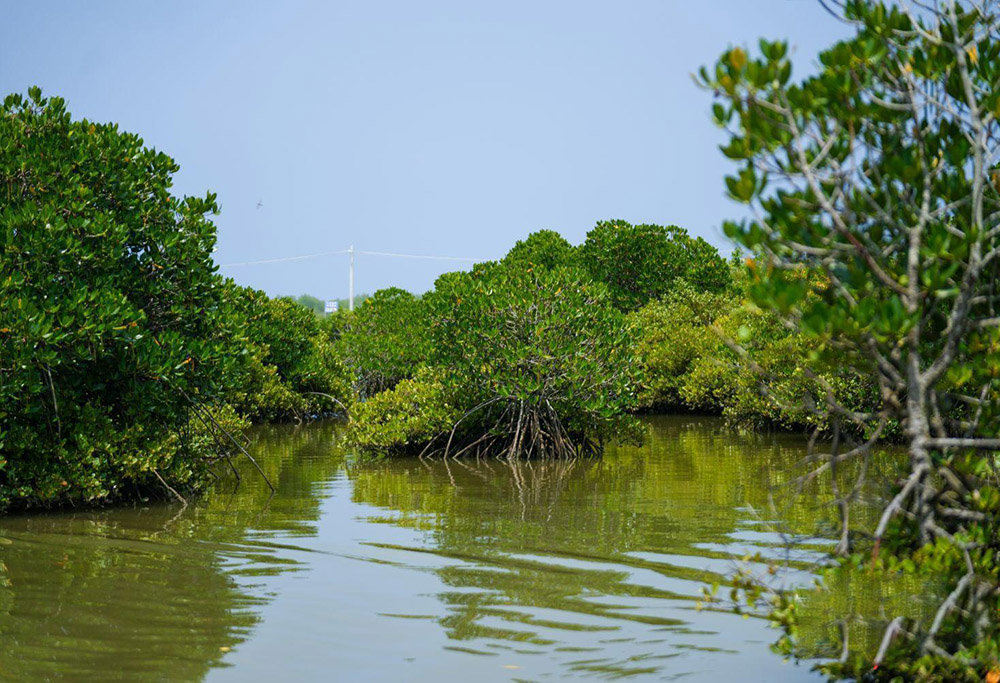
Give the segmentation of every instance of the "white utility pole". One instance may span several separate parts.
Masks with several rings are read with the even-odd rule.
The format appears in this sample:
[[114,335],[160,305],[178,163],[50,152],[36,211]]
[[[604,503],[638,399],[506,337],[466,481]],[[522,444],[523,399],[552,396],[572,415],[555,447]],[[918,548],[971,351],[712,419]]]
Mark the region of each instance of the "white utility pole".
[[350,255],[349,284],[349,310],[353,312],[354,308],[354,247],[352,244],[348,251]]

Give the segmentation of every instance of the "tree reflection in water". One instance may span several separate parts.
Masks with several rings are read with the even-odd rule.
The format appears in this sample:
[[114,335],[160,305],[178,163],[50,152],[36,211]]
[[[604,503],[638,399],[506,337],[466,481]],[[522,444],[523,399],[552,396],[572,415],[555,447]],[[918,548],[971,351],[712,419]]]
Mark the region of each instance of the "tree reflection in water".
[[[671,655],[672,648],[718,646],[718,636],[703,638],[694,633],[699,623],[692,610],[705,582],[724,581],[741,557],[758,552],[767,561],[789,557],[815,561],[829,546],[832,497],[828,481],[814,480],[800,493],[795,481],[806,443],[796,435],[735,435],[715,419],[652,417],[650,437],[643,448],[612,448],[600,459],[537,461],[390,460],[350,465],[354,500],[395,512],[392,523],[427,532],[434,539],[422,551],[462,561],[436,570],[447,589],[438,596],[449,608],[438,621],[452,639],[475,643],[476,651],[506,643],[515,647],[543,646],[550,649],[580,638],[563,638],[568,631],[621,632],[659,638],[672,633],[662,647],[616,647],[625,657],[598,657],[594,664],[600,672],[631,673],[630,660]],[[904,601],[912,586],[869,585],[810,596],[806,606],[807,619],[802,638],[816,657],[837,656],[842,616],[856,630],[855,644],[867,648],[869,624],[886,600]],[[773,581],[808,585],[813,577],[807,572],[785,571]],[[872,527],[872,511],[860,504],[853,518],[858,528]],[[869,475],[875,487],[894,472],[888,459]],[[639,632],[624,624],[645,624]]]
[[[775,633],[727,613],[694,611],[706,581],[723,580],[749,552],[777,560],[788,553],[787,539],[813,538],[794,552],[809,560],[825,550],[831,513],[828,482],[813,481],[802,496],[791,496],[795,465],[804,453],[804,439],[791,435],[736,436],[714,418],[650,417],[650,437],[643,448],[611,448],[602,458],[540,462],[396,459],[360,462],[340,452],[334,425],[260,429],[254,433],[254,454],[278,489],[274,497],[249,467],[234,494],[231,479],[186,507],[169,504],[0,519],[0,679],[200,680],[213,669],[234,664],[236,680],[267,670],[270,677],[292,669],[307,679],[341,667],[352,674],[373,671],[392,680],[464,667],[472,674],[505,680],[514,676],[499,665],[516,660],[527,675],[668,676],[708,671],[752,679],[790,674],[765,646]],[[801,643],[816,657],[837,656],[842,623],[848,626],[852,647],[867,648],[879,616],[869,608],[887,601],[905,602],[914,586],[855,585],[808,597]],[[809,583],[810,573],[778,573],[777,581]],[[863,505],[852,517],[860,529],[872,523]],[[314,649],[304,658],[301,642],[338,644]],[[812,677],[800,666],[796,679]]]
[[260,461],[279,490],[272,500],[265,484],[248,469],[235,493],[231,479],[220,482],[219,489],[189,505],[151,503],[147,506],[18,516],[0,519],[0,676],[20,680],[66,679],[73,680],[198,680],[221,662],[226,652],[246,639],[258,621],[259,606],[267,598],[251,588],[256,576],[298,569],[296,561],[272,552],[270,538],[314,535],[322,483],[340,466],[340,459],[330,458],[333,426],[315,426],[305,429],[270,428],[255,432],[255,451],[267,453]]

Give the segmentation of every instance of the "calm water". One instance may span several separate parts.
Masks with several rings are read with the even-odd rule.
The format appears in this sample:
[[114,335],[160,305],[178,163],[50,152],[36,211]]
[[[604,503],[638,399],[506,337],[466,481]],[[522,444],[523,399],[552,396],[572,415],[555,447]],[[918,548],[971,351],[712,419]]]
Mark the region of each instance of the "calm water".
[[[727,432],[717,420],[701,418],[651,418],[651,436],[644,448],[615,448],[598,461],[520,464],[404,460],[359,463],[338,448],[335,425],[261,429],[254,433],[254,451],[279,490],[273,498],[249,470],[235,493],[231,480],[185,508],[177,504],[0,519],[0,680],[347,680],[388,681],[605,679],[787,681],[820,680],[805,664],[786,663],[767,649],[777,634],[761,619],[696,608],[704,582],[729,573],[748,552],[777,558],[787,552],[774,523],[779,516],[796,533],[817,529],[830,510],[816,494],[776,513],[768,500],[804,453],[804,441],[792,436],[740,437]],[[807,573],[781,574],[784,582],[809,581]]]

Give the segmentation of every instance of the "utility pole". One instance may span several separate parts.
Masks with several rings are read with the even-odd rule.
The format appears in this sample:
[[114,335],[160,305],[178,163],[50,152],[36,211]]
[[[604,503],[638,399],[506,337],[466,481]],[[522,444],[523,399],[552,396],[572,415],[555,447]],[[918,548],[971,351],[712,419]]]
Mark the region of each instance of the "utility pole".
[[352,244],[348,251],[350,255],[349,284],[349,311],[354,312],[354,247]]

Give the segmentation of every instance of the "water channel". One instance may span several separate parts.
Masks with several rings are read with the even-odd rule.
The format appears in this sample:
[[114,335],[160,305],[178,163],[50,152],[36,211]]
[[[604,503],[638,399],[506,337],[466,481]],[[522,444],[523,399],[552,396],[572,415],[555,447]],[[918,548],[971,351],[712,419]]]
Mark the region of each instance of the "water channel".
[[[788,535],[819,534],[793,551],[805,559],[825,548],[823,526],[831,511],[820,491],[794,498],[794,504],[777,503],[806,444],[796,435],[735,435],[714,417],[649,417],[650,437],[642,447],[613,447],[599,460],[521,463],[403,459],[363,462],[340,449],[335,423],[259,428],[252,433],[253,451],[278,489],[273,497],[249,468],[238,488],[228,479],[191,504],[152,502],[140,506],[16,516],[0,519],[0,680],[296,681],[300,680],[485,681],[577,679],[796,681],[823,680],[806,662],[785,661],[768,650],[778,635],[763,619],[698,607],[705,583],[727,577],[748,554],[778,559],[788,553]],[[780,581],[809,584],[809,573],[781,572]]]

